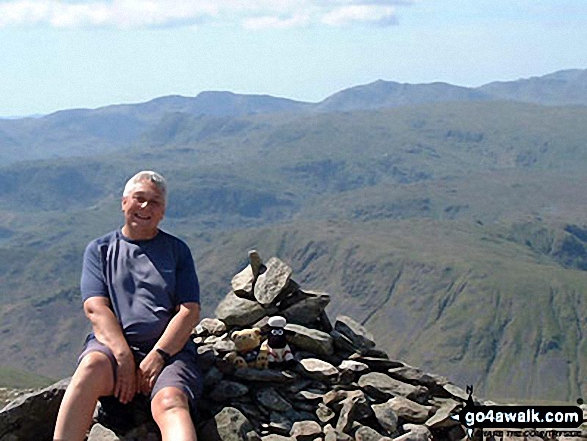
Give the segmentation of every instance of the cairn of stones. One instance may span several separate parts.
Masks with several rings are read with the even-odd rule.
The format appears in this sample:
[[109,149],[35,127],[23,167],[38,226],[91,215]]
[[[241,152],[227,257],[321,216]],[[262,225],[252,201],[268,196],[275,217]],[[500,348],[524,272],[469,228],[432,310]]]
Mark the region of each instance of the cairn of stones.
[[[303,289],[292,279],[292,268],[274,256],[264,263],[257,252],[251,250],[247,267],[233,277],[230,291],[215,310],[216,318],[204,318],[194,330],[193,339],[198,344],[199,362],[203,378],[203,388],[196,419],[198,439],[202,441],[294,441],[344,441],[348,440],[369,441],[389,440],[404,441],[458,441],[467,437],[464,427],[454,419],[469,397],[467,393],[444,378],[392,359],[378,348],[371,333],[350,317],[339,316],[332,322],[325,310],[330,301],[330,294]],[[294,354],[295,363],[282,368],[257,369],[245,367],[237,369],[228,356],[236,350],[230,334],[234,331],[256,327],[266,331],[268,319],[276,314],[285,318],[288,343]],[[0,440],[51,439],[51,430],[66,382],[62,382],[40,392],[21,397],[0,412]],[[107,422],[98,405],[95,421],[87,440],[160,440],[155,424],[146,416],[130,419],[136,426],[122,430]],[[142,411],[148,413],[148,404]]]
[[[207,423],[225,435],[220,439],[278,441],[294,440],[359,441],[391,440],[404,441],[446,440],[455,441],[467,437],[464,428],[452,417],[461,410],[469,395],[440,376],[425,373],[400,361],[391,360],[386,353],[378,349],[371,333],[350,317],[338,316],[333,324],[325,310],[331,299],[328,293],[304,290],[292,278],[292,268],[274,256],[264,264],[254,250],[249,255],[250,264],[231,279],[232,289],[215,309],[216,318],[203,320],[196,329],[196,339],[201,357],[205,358],[205,399],[201,401],[211,416]],[[235,348],[229,334],[236,330],[257,327],[265,330],[269,317],[277,315],[287,318],[286,333],[297,363],[290,369],[236,369],[226,358]]]

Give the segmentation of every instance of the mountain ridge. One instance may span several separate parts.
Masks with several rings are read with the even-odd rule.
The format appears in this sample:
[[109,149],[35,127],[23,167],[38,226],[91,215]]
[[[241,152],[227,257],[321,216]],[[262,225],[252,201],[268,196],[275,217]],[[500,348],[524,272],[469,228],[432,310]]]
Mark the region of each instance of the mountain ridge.
[[[543,76],[504,82],[494,82],[475,88],[462,87],[440,82],[421,84],[400,83],[382,80],[341,90],[319,102],[313,103],[274,97],[268,95],[240,94],[224,91],[203,91],[195,97],[173,95],[155,98],[144,103],[111,105],[92,109],[61,110],[39,118],[9,119],[0,119],[0,163],[47,158],[51,156],[88,156],[102,151],[107,153],[137,142],[148,126],[170,114],[179,113],[195,116],[235,117],[256,114],[287,114],[339,112],[411,106],[436,102],[505,100],[550,105],[587,105],[587,70],[564,70]],[[15,144],[14,139],[23,140]]]

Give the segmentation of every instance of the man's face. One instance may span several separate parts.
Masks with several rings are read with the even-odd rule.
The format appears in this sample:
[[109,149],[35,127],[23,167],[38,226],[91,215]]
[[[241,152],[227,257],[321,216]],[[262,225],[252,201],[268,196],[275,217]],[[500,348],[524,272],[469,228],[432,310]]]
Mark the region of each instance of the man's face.
[[164,216],[165,210],[165,200],[163,195],[159,189],[152,183],[148,181],[142,181],[135,185],[127,196],[122,198],[122,210],[125,214],[125,226],[128,232],[139,238],[152,235],[157,231],[158,225]]

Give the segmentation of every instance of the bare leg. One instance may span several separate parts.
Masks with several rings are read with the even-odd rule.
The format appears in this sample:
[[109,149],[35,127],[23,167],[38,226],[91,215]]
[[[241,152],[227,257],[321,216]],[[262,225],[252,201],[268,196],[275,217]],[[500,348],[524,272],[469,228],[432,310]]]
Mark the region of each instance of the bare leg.
[[190,414],[188,400],[186,394],[180,389],[173,387],[166,387],[159,390],[152,400],[151,407],[153,417],[161,432],[163,441],[197,441],[194,425]]
[[54,441],[83,441],[90,424],[99,397],[113,394],[114,385],[114,376],[111,362],[105,354],[98,352],[90,352],[84,357],[76,370],[66,391],[59,410],[54,435]]

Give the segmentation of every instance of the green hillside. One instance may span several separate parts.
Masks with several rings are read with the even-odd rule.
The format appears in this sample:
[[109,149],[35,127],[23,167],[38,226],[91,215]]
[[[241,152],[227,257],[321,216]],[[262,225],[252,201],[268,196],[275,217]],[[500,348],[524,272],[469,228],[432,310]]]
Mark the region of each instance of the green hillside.
[[391,356],[448,377],[459,385],[474,384],[481,395],[496,399],[572,400],[587,395],[585,342],[587,309],[583,296],[587,282],[587,192],[587,107],[553,107],[505,102],[473,102],[469,103],[442,103],[383,110],[310,114],[204,115],[169,113],[146,124],[138,142],[109,147],[87,157],[18,162],[0,167],[0,357],[10,366],[55,378],[71,374],[88,325],[82,313],[78,289],[82,251],[89,240],[120,225],[121,219],[119,199],[125,179],[140,169],[155,169],[170,177],[170,202],[163,228],[182,236],[192,248],[202,284],[204,314],[210,316],[229,288],[230,277],[245,265],[248,249],[256,248],[265,259],[275,255],[294,266],[294,279],[305,288],[329,291],[334,297],[328,315],[349,314],[366,325]]
[[30,388],[44,387],[54,382],[53,379],[41,376],[40,375],[24,371],[0,366],[0,388],[6,387],[9,388],[19,388],[23,389]]

